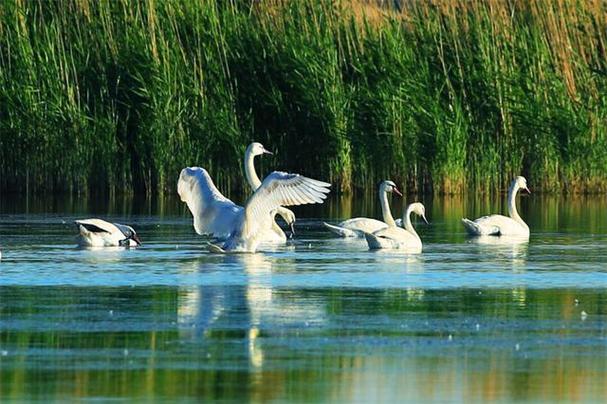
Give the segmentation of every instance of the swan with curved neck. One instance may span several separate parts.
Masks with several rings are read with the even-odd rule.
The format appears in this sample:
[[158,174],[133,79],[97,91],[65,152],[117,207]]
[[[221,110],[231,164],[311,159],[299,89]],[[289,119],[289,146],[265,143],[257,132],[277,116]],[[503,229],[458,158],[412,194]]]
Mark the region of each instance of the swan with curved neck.
[[332,225],[327,223],[323,223],[327,229],[341,237],[364,237],[365,233],[370,233],[391,226],[397,226],[391,212],[387,195],[393,192],[402,197],[402,193],[399,191],[394,182],[386,180],[379,185],[379,196],[382,213],[383,221],[369,218],[354,218],[343,221],[337,225]]
[[[255,169],[254,162],[255,157],[260,155],[267,154],[274,154],[266,149],[261,143],[253,142],[247,148],[245,152],[244,168],[246,179],[252,190],[254,192],[260,187],[262,183],[257,174]],[[272,227],[264,237],[265,242],[285,243],[287,241],[287,237],[285,233],[275,221],[275,214],[280,215],[291,228],[291,233],[294,234],[295,215],[291,210],[284,207],[280,207],[275,211]]]
[[526,179],[521,176],[517,176],[513,181],[509,189],[508,196],[508,209],[509,217],[501,215],[497,215],[484,216],[473,221],[463,217],[462,222],[469,235],[480,236],[490,235],[495,236],[504,236],[529,237],[530,232],[528,226],[519,215],[516,205],[516,196],[519,190],[523,189],[530,193],[528,188]]
[[402,220],[405,228],[401,228],[395,225],[370,233],[365,233],[365,237],[370,249],[401,249],[410,252],[421,252],[422,248],[422,241],[412,224],[411,219],[411,214],[414,213],[420,216],[427,224],[428,222],[425,216],[425,206],[421,203],[418,202],[408,205],[404,213]]
[[322,203],[329,191],[330,184],[299,175],[275,171],[268,175],[257,190],[251,195],[243,206],[238,206],[219,192],[206,170],[199,167],[190,167],[182,169],[178,182],[178,192],[182,201],[186,202],[194,218],[194,227],[198,234],[211,234],[217,237],[225,237],[223,246],[210,245],[211,252],[255,252],[260,244],[265,242],[265,235],[271,230],[275,212],[281,206],[288,206],[318,203]]

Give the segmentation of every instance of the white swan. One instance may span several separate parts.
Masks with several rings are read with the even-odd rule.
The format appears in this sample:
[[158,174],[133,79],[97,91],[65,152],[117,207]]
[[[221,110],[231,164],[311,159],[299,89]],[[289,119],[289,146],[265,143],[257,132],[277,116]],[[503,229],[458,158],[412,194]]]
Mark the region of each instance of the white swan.
[[423,204],[417,202],[409,205],[404,212],[403,218],[404,228],[400,228],[395,225],[370,233],[365,233],[365,237],[370,249],[399,249],[406,250],[410,252],[421,252],[422,248],[422,241],[412,225],[411,218],[411,213],[415,213],[421,217],[428,224],[425,214],[425,208]]
[[83,246],[100,247],[114,246],[135,247],[142,244],[134,229],[130,226],[115,223],[111,223],[100,219],[92,219],[76,220],[75,223],[78,227],[79,231],[79,244]]
[[215,186],[205,169],[198,167],[189,167],[182,170],[178,183],[178,192],[182,200],[186,202],[194,217],[194,227],[199,234],[210,234],[228,237],[222,248],[211,244],[211,251],[216,252],[234,251],[247,252],[255,252],[259,244],[264,241],[264,235],[271,229],[275,212],[280,206],[288,206],[315,203],[322,203],[329,191],[330,184],[305,177],[300,175],[274,171],[266,177],[260,186],[247,201],[244,208],[235,204],[220,193]]
[[[261,143],[253,142],[246,148],[244,166],[245,174],[248,184],[251,186],[253,193],[262,183],[256,172],[254,164],[254,158],[259,155],[268,154],[272,155],[273,153],[265,149],[265,148]],[[275,222],[275,214],[271,228],[264,237],[264,242],[277,243],[285,243],[287,240],[287,236],[277,223]],[[289,208],[280,207],[276,210],[276,214],[280,215],[291,228],[291,233],[294,234],[295,215]]]
[[496,215],[484,216],[473,221],[463,217],[462,222],[469,234],[477,236],[484,236],[488,235],[497,236],[505,236],[528,237],[530,233],[529,228],[519,215],[516,206],[516,196],[519,189],[524,189],[529,193],[526,179],[521,176],[517,176],[513,181],[509,189],[508,198],[508,205],[509,217],[501,215]]
[[387,194],[393,192],[402,197],[402,193],[397,188],[394,182],[386,180],[379,185],[379,197],[382,211],[383,221],[369,218],[354,218],[343,221],[337,225],[332,225],[327,223],[323,223],[327,229],[341,237],[364,237],[365,233],[372,233],[378,230],[392,226],[397,226],[390,210]]

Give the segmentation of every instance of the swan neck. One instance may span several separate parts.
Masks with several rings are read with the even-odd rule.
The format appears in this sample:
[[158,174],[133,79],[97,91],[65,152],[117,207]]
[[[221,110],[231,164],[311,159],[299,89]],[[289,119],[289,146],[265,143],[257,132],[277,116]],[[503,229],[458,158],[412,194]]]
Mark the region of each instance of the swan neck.
[[517,210],[516,203],[516,198],[519,188],[515,182],[509,189],[508,198],[508,211],[511,218],[525,226],[527,225],[522,219],[519,214]]
[[396,222],[395,222],[391,212],[388,200],[387,193],[383,187],[380,188],[379,196],[381,204],[382,213],[383,221],[389,226],[396,226]]
[[248,183],[251,187],[254,192],[261,185],[261,181],[257,175],[254,164],[254,160],[255,156],[248,148],[245,154],[245,163],[244,165],[245,175]]
[[403,219],[404,226],[405,230],[406,230],[414,235],[418,238],[420,237],[418,235],[412,224],[411,218],[412,208],[411,206],[408,206],[404,214]]

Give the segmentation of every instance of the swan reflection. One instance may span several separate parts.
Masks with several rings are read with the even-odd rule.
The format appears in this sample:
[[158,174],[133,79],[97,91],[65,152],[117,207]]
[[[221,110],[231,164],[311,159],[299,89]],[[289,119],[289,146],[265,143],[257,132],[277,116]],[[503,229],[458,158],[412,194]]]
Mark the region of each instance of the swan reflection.
[[480,236],[469,239],[469,243],[475,244],[479,246],[483,254],[492,254],[496,255],[498,259],[504,259],[511,260],[513,269],[522,270],[526,263],[528,251],[529,239],[524,237],[506,236],[497,237],[495,236]]
[[[285,264],[266,254],[234,254],[221,257],[224,270],[240,273],[243,277],[240,284],[213,284],[180,288],[178,299],[178,323],[180,338],[185,339],[214,338],[226,338],[216,331],[230,330],[231,339],[234,334],[239,335],[249,363],[254,368],[262,367],[264,359],[263,337],[279,332],[286,327],[296,327],[323,322],[325,317],[324,307],[301,298],[300,293],[274,289],[272,281],[274,276]],[[207,261],[193,261],[186,264],[194,268],[183,269],[204,271]]]

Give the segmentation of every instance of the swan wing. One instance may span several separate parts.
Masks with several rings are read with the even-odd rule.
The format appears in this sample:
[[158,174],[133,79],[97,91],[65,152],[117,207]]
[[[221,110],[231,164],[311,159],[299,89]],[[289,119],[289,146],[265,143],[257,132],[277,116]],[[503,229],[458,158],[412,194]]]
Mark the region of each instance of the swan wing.
[[387,224],[377,219],[365,218],[360,217],[356,218],[349,219],[340,223],[339,226],[355,231],[365,233],[372,233],[379,230],[387,228],[388,226]]
[[466,219],[462,219],[463,224],[468,232],[473,235],[501,235],[518,234],[522,232],[523,228],[518,222],[511,218],[506,216],[496,214],[497,215],[484,216],[473,221]]
[[334,233],[341,237],[364,237],[365,233],[372,233],[389,226],[385,223],[376,219],[364,218],[359,217],[346,220],[341,222],[337,225],[335,225],[324,223],[325,227]]
[[250,226],[257,227],[256,225],[266,225],[266,220],[271,224],[272,214],[279,206],[290,206],[306,204],[322,203],[329,191],[330,184],[325,182],[319,181],[296,174],[274,171],[265,178],[261,185],[248,200],[245,207],[245,219]]
[[338,236],[346,238],[347,237],[353,237],[351,238],[361,237],[365,234],[363,233],[357,232],[344,227],[342,227],[338,225],[334,225],[324,222],[323,221],[323,225],[330,231]]
[[187,167],[181,171],[178,183],[178,192],[182,201],[186,202],[194,218],[194,227],[196,232],[200,235],[207,234],[211,234],[218,237],[228,237],[234,230],[235,223],[243,208],[235,204],[229,199],[224,196],[216,187],[207,171],[203,168],[197,167]]
[[376,237],[388,239],[396,241],[400,243],[415,242],[417,241],[417,237],[410,232],[402,228],[393,226],[381,229],[373,233]]
[[119,228],[112,223],[99,219],[92,218],[92,219],[75,220],[75,224],[82,227],[88,231],[92,233],[109,233],[120,232]]
[[379,230],[373,233],[365,233],[365,237],[370,249],[399,249],[415,251],[421,251],[421,242],[419,238],[410,232],[402,228],[394,226],[392,226]]

